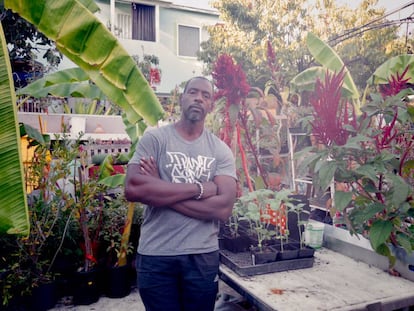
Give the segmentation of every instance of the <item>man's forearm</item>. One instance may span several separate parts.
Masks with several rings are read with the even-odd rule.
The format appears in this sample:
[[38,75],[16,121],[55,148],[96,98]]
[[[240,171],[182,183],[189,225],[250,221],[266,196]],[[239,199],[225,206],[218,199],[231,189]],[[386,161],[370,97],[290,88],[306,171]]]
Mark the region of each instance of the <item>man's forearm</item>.
[[226,221],[230,217],[233,207],[234,201],[230,202],[224,202],[222,196],[217,195],[203,200],[186,200],[178,202],[169,206],[171,208],[178,212],[190,217],[195,218],[202,220],[217,220]]
[[173,183],[167,182],[157,178],[147,176],[144,178],[140,178],[139,184],[130,183],[125,192],[127,200],[132,201],[137,201],[149,205],[157,207],[170,205],[185,200],[192,199],[199,194],[199,187],[195,184]]
[[136,201],[156,207],[161,206],[166,206],[185,200],[192,200],[202,194],[202,198],[206,198],[217,194],[217,187],[214,182],[206,182],[202,184],[202,193],[199,185],[190,183],[172,183],[168,181],[161,180],[156,174],[143,173],[139,171],[139,165],[130,165],[126,178],[125,189],[125,195],[128,201]]

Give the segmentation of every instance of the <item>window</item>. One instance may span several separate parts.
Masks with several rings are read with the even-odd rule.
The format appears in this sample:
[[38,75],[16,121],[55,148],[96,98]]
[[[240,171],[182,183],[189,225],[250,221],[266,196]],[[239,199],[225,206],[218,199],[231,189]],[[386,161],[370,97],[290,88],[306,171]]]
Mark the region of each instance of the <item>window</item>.
[[117,16],[117,23],[118,27],[116,28],[115,29],[115,34],[119,37],[123,39],[131,39],[131,15],[118,13]]
[[178,25],[178,55],[180,56],[197,57],[197,53],[200,49],[200,28],[181,25]]
[[138,40],[149,41],[155,41],[156,33],[156,25],[155,10],[155,6],[144,5],[142,4],[132,3],[132,39]]

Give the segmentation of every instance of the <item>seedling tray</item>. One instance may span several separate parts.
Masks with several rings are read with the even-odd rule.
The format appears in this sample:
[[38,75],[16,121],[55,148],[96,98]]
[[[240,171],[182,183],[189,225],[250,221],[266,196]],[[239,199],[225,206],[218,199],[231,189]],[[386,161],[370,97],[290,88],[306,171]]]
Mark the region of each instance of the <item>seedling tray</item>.
[[289,260],[277,261],[269,263],[262,264],[252,265],[251,253],[249,252],[233,253],[229,251],[225,250],[220,250],[220,259],[221,263],[225,265],[234,271],[240,276],[249,276],[291,270],[310,268],[313,266],[314,261],[314,257],[293,259]]

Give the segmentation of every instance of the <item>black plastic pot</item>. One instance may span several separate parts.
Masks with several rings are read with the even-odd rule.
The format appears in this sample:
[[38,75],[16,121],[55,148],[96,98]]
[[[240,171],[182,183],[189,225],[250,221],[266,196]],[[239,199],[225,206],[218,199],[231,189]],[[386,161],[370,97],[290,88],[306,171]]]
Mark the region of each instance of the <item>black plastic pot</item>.
[[277,256],[277,260],[289,260],[298,258],[298,251],[299,253],[298,243],[292,243],[284,243],[283,246],[283,252],[280,244],[270,246],[275,249],[278,253]]
[[30,309],[34,311],[44,311],[48,310],[52,308],[56,305],[57,301],[57,286],[56,282],[52,281],[51,282],[42,284],[32,290],[32,294],[30,298]]
[[255,247],[251,249],[252,260],[252,264],[255,265],[269,263],[276,261],[276,260],[278,253],[276,250],[269,247],[262,248],[262,250],[261,250],[257,247]]
[[301,258],[310,258],[314,256],[315,250],[315,249],[309,246],[305,246],[305,247],[299,249],[298,257]]
[[88,305],[96,302],[100,299],[101,292],[99,284],[99,269],[92,269],[94,270],[76,272],[74,282],[74,288],[73,301],[74,305]]
[[126,265],[119,267],[112,267],[108,268],[106,273],[107,277],[106,281],[107,285],[106,292],[106,296],[112,298],[120,298],[125,297],[129,295],[131,291],[131,282],[132,276],[131,278],[132,273],[130,265]]
[[249,238],[245,236],[241,236],[233,237],[229,235],[225,234],[222,237],[222,244],[224,248],[232,252],[236,253],[243,252],[248,250],[251,244]]

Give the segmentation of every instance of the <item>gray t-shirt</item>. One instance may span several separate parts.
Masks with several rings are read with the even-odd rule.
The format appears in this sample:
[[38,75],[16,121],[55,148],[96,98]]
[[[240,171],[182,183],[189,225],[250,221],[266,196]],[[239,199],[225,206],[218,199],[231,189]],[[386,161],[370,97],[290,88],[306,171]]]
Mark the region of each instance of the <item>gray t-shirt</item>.
[[[165,180],[175,183],[192,183],[196,180],[202,182],[211,181],[215,176],[222,175],[230,176],[236,179],[236,173],[234,157],[229,147],[222,141],[205,128],[200,138],[190,142],[182,138],[172,124],[160,128],[148,130],[139,141],[135,153],[129,163],[139,163],[141,158],[153,156],[158,166],[160,177]],[[144,219],[142,224],[138,252],[144,255],[178,255],[204,253],[218,250],[218,244],[217,235],[219,227],[218,221],[211,221],[199,220],[186,216],[166,207],[158,208],[146,206],[144,212]]]

